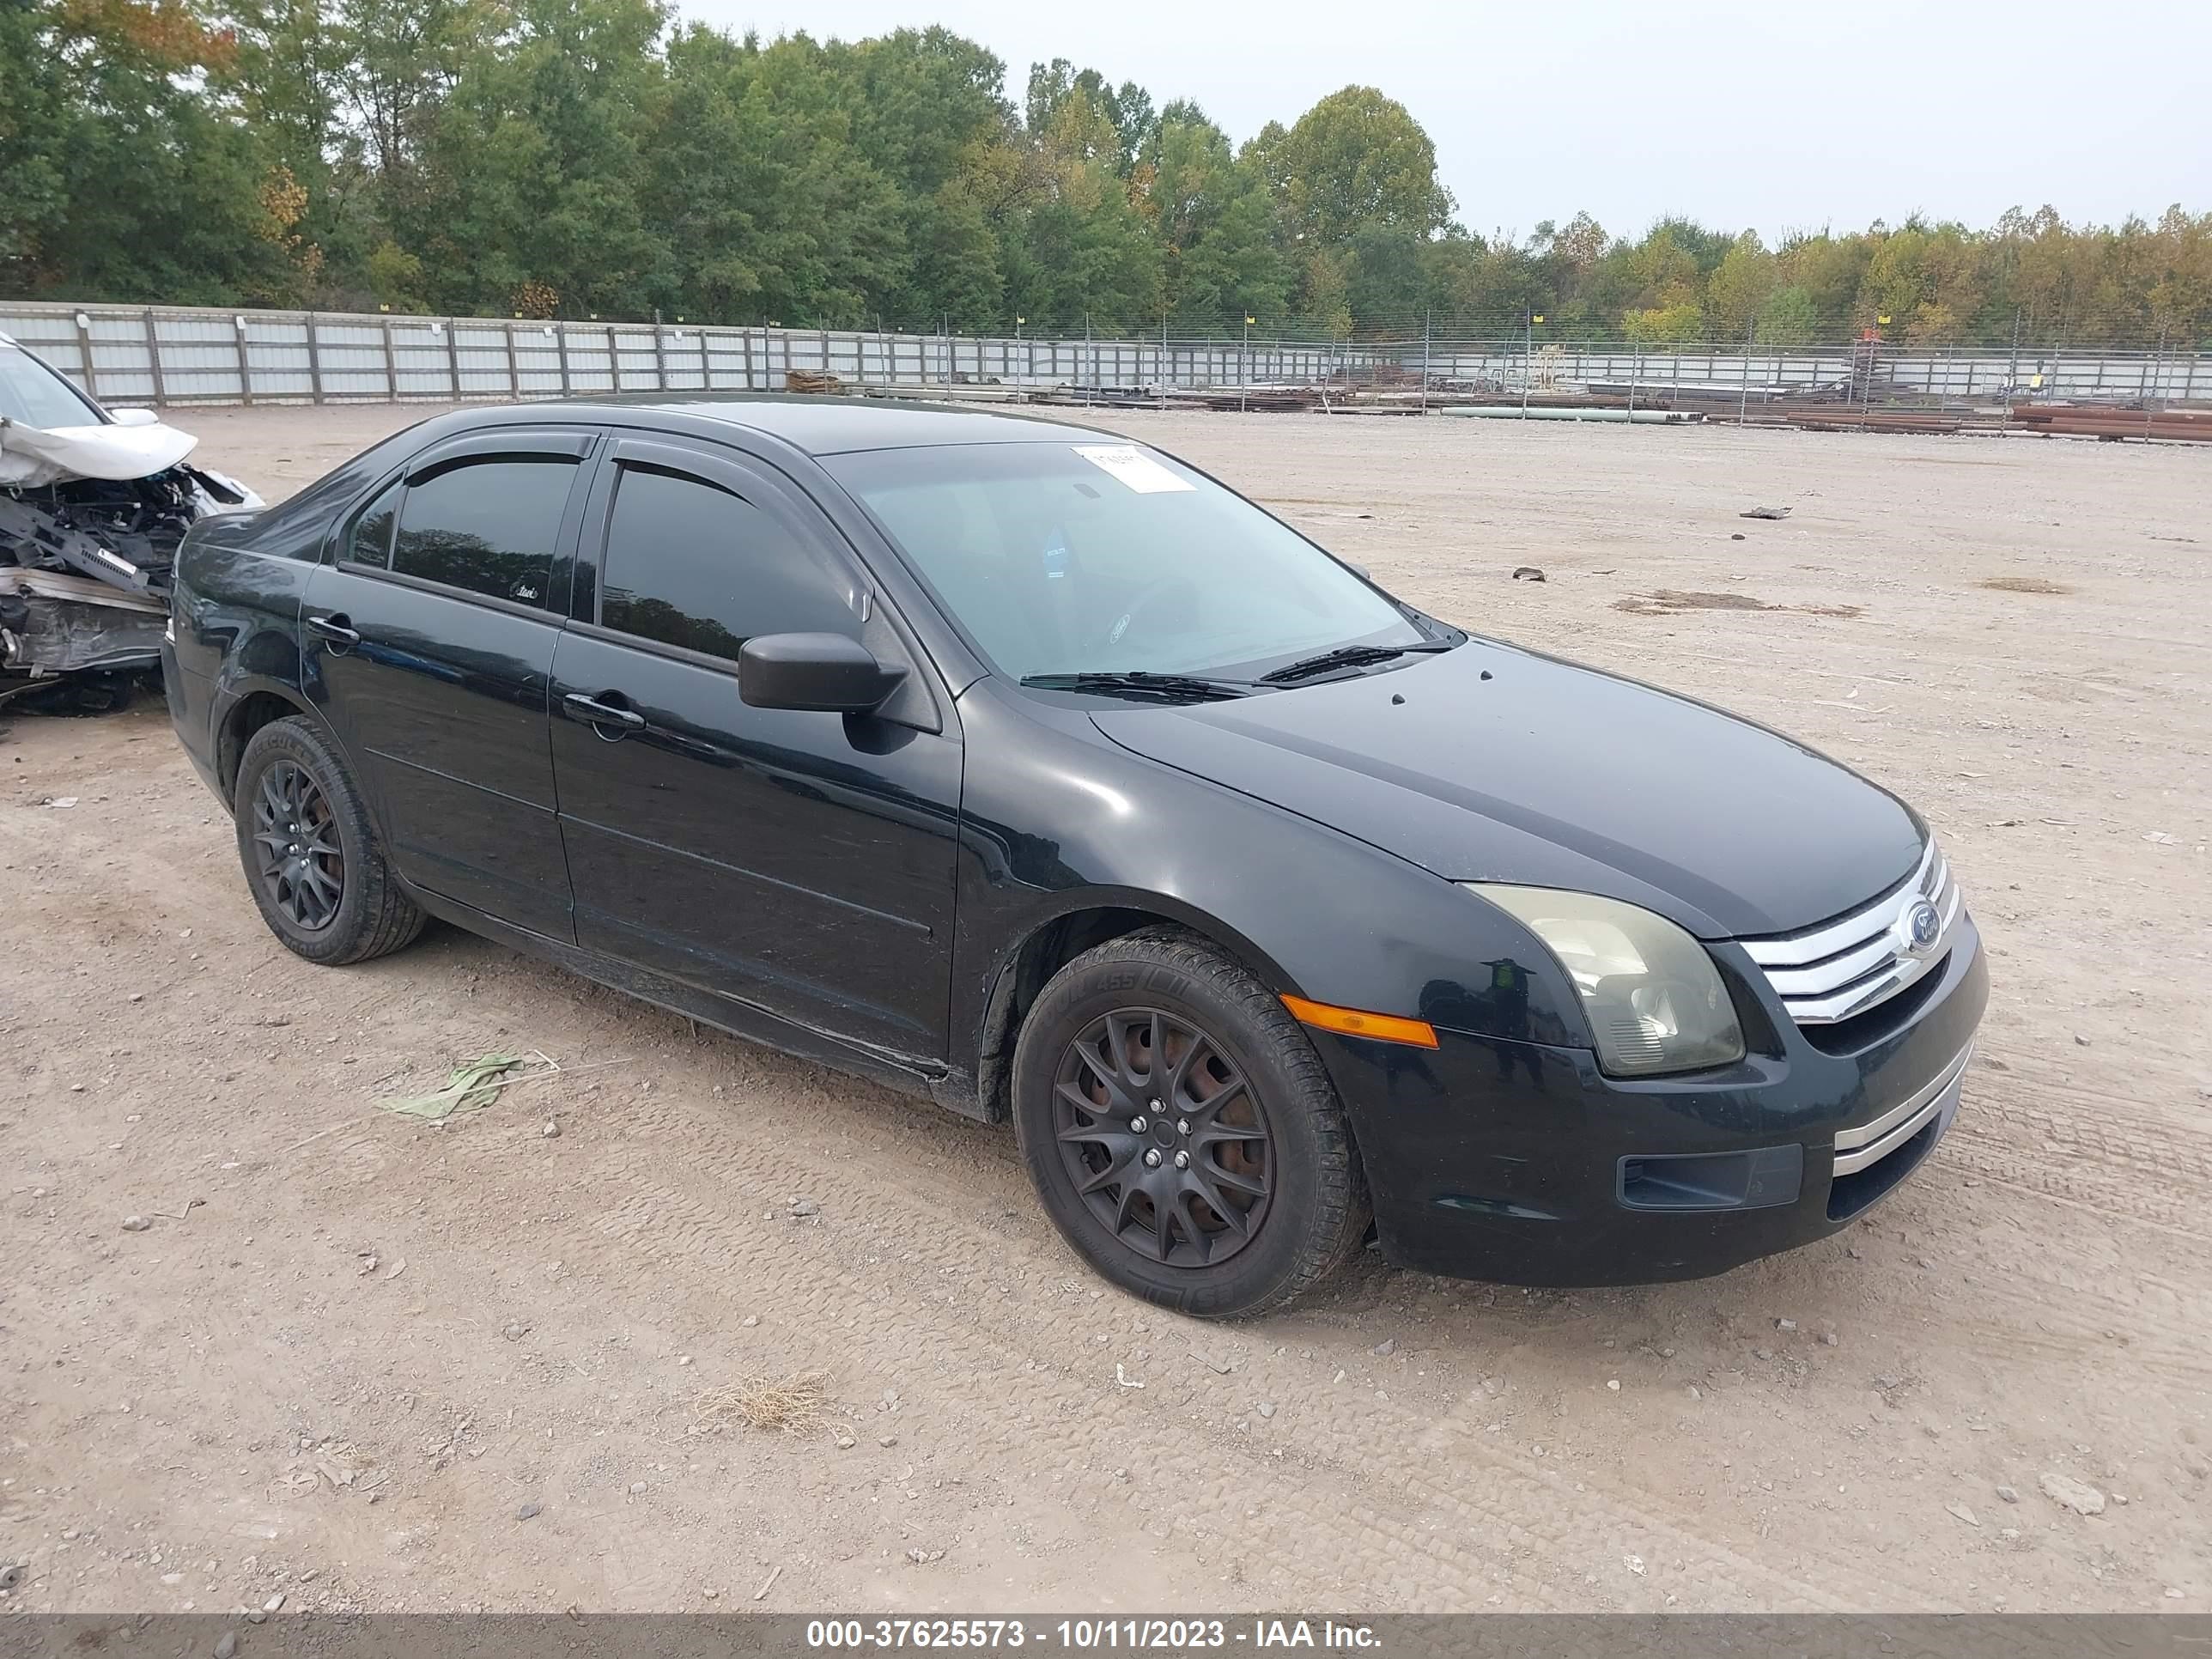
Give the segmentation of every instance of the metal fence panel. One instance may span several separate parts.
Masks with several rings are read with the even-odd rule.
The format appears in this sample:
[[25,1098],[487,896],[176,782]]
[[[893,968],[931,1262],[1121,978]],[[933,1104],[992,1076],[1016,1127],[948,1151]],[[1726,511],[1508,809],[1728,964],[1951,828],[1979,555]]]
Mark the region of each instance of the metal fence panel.
[[572,326],[566,331],[568,340],[571,391],[582,393],[608,392],[615,389],[612,330],[592,327],[580,329]]
[[313,396],[314,387],[309,365],[306,319],[274,318],[247,313],[244,327],[238,331],[244,348],[248,380],[256,399],[307,400]]
[[392,397],[394,365],[385,350],[385,329],[358,319],[311,319],[315,394],[325,399],[387,399]]
[[1414,387],[1425,397],[1589,386],[1720,405],[1732,394],[1742,407],[1811,395],[1885,405],[2007,404],[2018,400],[2104,401],[2142,406],[2212,400],[2212,362],[2196,352],[1904,347],[1891,343],[1804,345],[1547,345],[1540,339],[1314,341],[1052,338],[898,334],[872,331],[293,313],[0,302],[0,328],[106,402],[176,404],[541,398],[611,392],[781,389],[792,372],[824,372],[866,386],[1238,389],[1275,384],[1349,388]]
[[444,323],[393,319],[387,336],[391,349],[391,368],[387,378],[398,398],[451,398],[453,394],[453,355],[457,343]]

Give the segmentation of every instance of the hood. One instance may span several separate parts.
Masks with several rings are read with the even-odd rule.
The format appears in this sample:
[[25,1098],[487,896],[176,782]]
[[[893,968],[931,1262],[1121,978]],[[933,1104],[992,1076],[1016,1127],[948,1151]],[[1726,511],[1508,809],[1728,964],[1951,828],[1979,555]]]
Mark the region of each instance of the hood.
[[124,482],[147,477],[178,465],[198,445],[196,437],[160,422],[142,425],[100,424],[45,429],[0,419],[0,487],[35,487],[73,477]]
[[1338,829],[1451,880],[1493,880],[1589,891],[1646,906],[1707,939],[1792,932],[1854,908],[1911,874],[1923,847],[1923,827],[1901,801],[1832,760],[1784,736],[1681,696],[1492,641],[1478,641],[1391,672],[1222,702],[1120,709],[1092,716],[1100,731],[1124,748]]

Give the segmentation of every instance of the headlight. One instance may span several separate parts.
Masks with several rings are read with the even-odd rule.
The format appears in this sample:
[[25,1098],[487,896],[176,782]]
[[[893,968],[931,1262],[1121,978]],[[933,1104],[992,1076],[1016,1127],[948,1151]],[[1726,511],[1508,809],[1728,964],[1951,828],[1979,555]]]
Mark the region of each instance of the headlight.
[[1745,1048],[1736,1013],[1713,961],[1701,945],[1680,927],[1657,915],[1620,901],[1577,892],[1522,886],[1468,883],[1468,889],[1505,910],[1528,927],[1557,959],[1579,994],[1592,1030],[1601,1068],[1611,1074],[1633,1076],[1691,1070],[1729,1063],[1743,1057]]

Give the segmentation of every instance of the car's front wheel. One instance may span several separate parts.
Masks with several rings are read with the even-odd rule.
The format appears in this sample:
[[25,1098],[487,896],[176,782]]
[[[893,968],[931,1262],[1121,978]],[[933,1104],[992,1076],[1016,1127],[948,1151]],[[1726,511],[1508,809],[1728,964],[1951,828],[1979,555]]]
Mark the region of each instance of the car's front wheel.
[[1193,933],[1164,927],[1115,939],[1073,960],[1046,986],[1024,1022],[1017,1049],[1012,1088],[1018,1139],[1047,1211],[1065,1237],[1105,1277],[1144,1298],[1198,1316],[1257,1315],[1285,1304],[1328,1277],[1357,1248],[1369,1220],[1368,1198],[1340,1102],[1313,1047],[1279,1000],[1240,964]]
[[365,805],[340,757],[313,723],[297,715],[269,723],[254,733],[241,758],[233,799],[238,844],[248,884],[265,922],[283,945],[307,960],[331,965],[349,964],[387,954],[416,938],[426,919],[393,876]]

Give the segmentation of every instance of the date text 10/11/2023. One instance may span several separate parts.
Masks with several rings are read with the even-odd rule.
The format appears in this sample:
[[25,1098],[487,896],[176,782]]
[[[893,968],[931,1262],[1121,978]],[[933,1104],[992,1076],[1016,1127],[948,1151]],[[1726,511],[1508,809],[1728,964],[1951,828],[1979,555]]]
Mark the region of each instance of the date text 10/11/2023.
[[1030,1622],[1020,1619],[939,1617],[865,1620],[841,1619],[809,1620],[805,1644],[814,1650],[1024,1648],[1032,1646],[1072,1650],[1183,1650],[1239,1645],[1258,1649],[1322,1649],[1372,1651],[1380,1643],[1370,1626],[1300,1619],[1255,1619],[1242,1629],[1219,1618],[1069,1619]]

